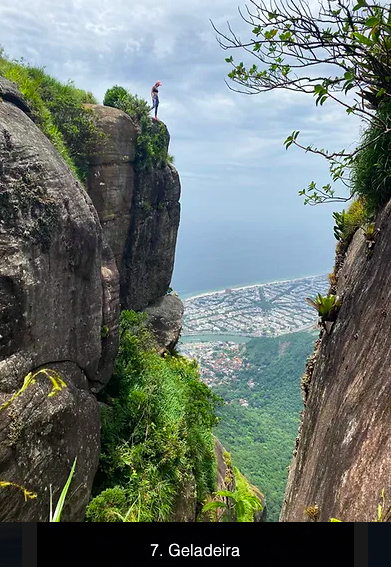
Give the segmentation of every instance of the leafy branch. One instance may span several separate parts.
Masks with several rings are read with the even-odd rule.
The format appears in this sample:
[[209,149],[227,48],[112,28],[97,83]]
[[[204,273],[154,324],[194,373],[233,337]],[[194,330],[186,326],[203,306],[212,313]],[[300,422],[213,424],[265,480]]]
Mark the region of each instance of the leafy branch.
[[[305,196],[305,204],[313,205],[325,202],[342,202],[350,200],[355,192],[351,187],[351,171],[359,154],[391,132],[390,121],[379,110],[391,99],[391,7],[375,1],[357,0],[319,0],[317,10],[306,0],[251,0],[244,10],[238,9],[242,20],[250,26],[252,35],[247,41],[242,41],[227,22],[228,31],[224,33],[212,25],[217,34],[217,41],[223,50],[239,49],[256,60],[252,66],[236,61],[231,54],[225,60],[231,67],[226,83],[231,90],[250,95],[281,89],[314,95],[316,106],[322,106],[329,99],[345,108],[348,115],[356,115],[377,129],[378,134],[376,138],[371,137],[352,152],[341,151],[332,153],[324,150],[300,144],[297,139],[300,132],[294,131],[284,142],[286,149],[294,145],[307,152],[319,155],[330,162],[330,172],[333,182],[340,181],[349,188],[349,197],[336,196],[329,183],[319,189],[313,182],[298,194]],[[353,101],[343,100],[348,94],[353,94]]]

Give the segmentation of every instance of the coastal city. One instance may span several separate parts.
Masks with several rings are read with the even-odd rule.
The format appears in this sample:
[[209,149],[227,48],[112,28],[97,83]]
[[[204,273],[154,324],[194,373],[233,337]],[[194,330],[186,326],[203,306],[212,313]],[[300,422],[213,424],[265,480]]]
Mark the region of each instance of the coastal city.
[[[180,353],[192,359],[197,359],[200,369],[201,380],[211,387],[227,384],[238,379],[238,373],[245,364],[250,365],[245,362],[243,344],[240,344],[227,341],[218,341],[214,342],[208,341],[209,342],[187,343],[180,343]],[[241,404],[242,405],[248,405],[246,400],[244,399]],[[250,389],[253,386],[249,385]]]
[[185,312],[182,336],[214,334],[225,335],[236,335],[248,337],[271,336],[307,329],[316,323],[316,311],[305,301],[306,296],[314,299],[317,293],[326,294],[329,286],[326,274],[305,278],[225,290],[189,298],[184,301]]
[[[306,296],[314,299],[317,293],[326,294],[329,285],[326,275],[227,290],[191,298],[184,301],[185,309],[184,323],[179,348],[181,354],[198,360],[202,380],[211,387],[230,383],[237,380],[241,370],[250,365],[245,356],[245,344],[253,337],[273,337],[299,331],[316,331],[317,316],[315,311],[305,300]],[[286,337],[281,337],[279,348],[282,353],[286,345]],[[248,402],[244,397],[237,402],[245,408]],[[250,380],[248,386],[250,391],[254,385]]]

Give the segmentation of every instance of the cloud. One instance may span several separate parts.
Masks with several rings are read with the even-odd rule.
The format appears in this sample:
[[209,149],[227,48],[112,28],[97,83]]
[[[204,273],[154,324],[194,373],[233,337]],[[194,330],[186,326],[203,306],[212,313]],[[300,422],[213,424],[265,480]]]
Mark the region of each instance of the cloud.
[[[182,180],[182,235],[192,230],[202,214],[212,218],[228,218],[224,232],[232,230],[232,218],[239,213],[252,218],[261,209],[269,221],[289,226],[294,221],[299,224],[304,234],[307,221],[315,217],[318,233],[330,231],[330,209],[326,207],[315,212],[303,207],[296,193],[314,179],[327,183],[327,165],[321,158],[307,154],[293,147],[286,151],[282,142],[294,130],[301,130],[300,139],[305,144],[337,150],[354,146],[359,141],[359,120],[347,116],[345,109],[328,100],[323,107],[316,107],[313,96],[278,90],[260,95],[246,96],[232,91],[224,84],[230,67],[224,60],[227,55],[218,45],[209,18],[223,31],[227,19],[243,40],[250,37],[252,28],[243,22],[237,12],[238,0],[135,0],[131,3],[126,0],[15,0],[0,5],[0,18],[2,25],[2,43],[11,57],[25,57],[32,65],[45,66],[47,71],[63,81],[73,78],[77,86],[93,92],[101,102],[108,87],[119,84],[149,101],[151,84],[161,79],[159,117],[168,124],[171,136],[171,151]],[[238,51],[233,53],[240,62],[243,54]],[[240,188],[240,207],[236,204]],[[330,245],[334,246],[331,230]],[[181,261],[181,251],[176,260]]]

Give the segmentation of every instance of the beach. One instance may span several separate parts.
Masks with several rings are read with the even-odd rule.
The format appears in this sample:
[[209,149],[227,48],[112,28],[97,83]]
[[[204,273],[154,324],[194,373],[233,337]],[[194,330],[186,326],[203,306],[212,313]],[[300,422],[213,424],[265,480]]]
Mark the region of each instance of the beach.
[[310,275],[288,279],[277,280],[265,282],[254,283],[240,286],[236,286],[232,287],[228,286],[226,288],[202,292],[197,294],[187,296],[179,294],[179,297],[185,301],[194,299],[218,294],[222,294],[226,293],[226,290],[229,289],[233,291],[237,291],[257,287],[262,287],[267,285],[271,285],[275,284],[282,283],[294,282],[307,279],[324,276],[326,274],[318,274],[314,275]]

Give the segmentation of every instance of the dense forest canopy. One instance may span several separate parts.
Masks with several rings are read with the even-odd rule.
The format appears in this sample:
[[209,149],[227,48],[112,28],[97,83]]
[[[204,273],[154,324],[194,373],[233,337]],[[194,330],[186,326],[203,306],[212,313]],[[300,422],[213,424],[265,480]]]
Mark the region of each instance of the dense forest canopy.
[[[272,338],[268,337],[254,338],[244,346],[241,355],[245,364],[238,374],[237,380],[225,385],[216,386],[213,390],[227,402],[217,413],[222,418],[215,432],[225,447],[230,451],[240,469],[266,496],[268,521],[278,521],[287,478],[287,468],[290,463],[297,433],[300,412],[303,406],[300,390],[300,378],[304,371],[305,361],[312,351],[316,334],[308,332],[299,332]],[[246,400],[248,406],[240,405],[239,400]]]

